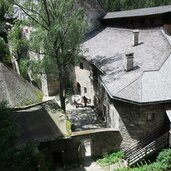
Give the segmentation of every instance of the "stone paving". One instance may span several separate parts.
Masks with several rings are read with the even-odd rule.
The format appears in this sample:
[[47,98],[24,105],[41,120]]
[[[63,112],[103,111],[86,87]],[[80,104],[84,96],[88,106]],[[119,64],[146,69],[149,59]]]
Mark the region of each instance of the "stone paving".
[[106,126],[106,124],[104,123],[99,123],[99,122],[93,108],[91,107],[82,107],[76,108],[73,106],[68,107],[67,105],[67,115],[71,121],[75,126],[75,131],[81,131],[85,130],[101,128],[105,128]]

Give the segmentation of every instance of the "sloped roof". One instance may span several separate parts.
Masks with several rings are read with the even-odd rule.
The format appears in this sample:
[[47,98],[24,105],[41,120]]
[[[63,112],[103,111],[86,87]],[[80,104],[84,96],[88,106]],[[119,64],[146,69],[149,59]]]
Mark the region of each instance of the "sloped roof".
[[19,136],[16,143],[18,145],[31,141],[45,142],[63,138],[68,135],[68,133],[66,129],[66,115],[63,114],[59,109],[59,108],[58,104],[54,101],[48,101],[41,104],[29,107],[16,110],[14,113],[16,120],[17,125],[18,123],[19,135]]
[[42,93],[36,88],[29,83],[16,73],[9,68],[8,68],[2,64],[0,61],[0,101],[5,101],[9,102],[9,105],[13,107],[25,105],[29,103],[35,103],[40,102],[41,98],[40,100],[39,98]]
[[168,6],[161,6],[157,7],[145,8],[130,10],[123,11],[113,12],[109,12],[105,15],[103,19],[108,19],[123,18],[133,17],[148,16],[153,15],[162,14],[166,13],[171,12],[171,5],[166,5]]
[[[132,30],[126,29],[118,29],[108,27],[97,31],[87,37],[87,40],[83,44],[83,48],[87,49],[87,51],[84,55],[85,58],[103,71],[105,73],[101,76],[101,80],[104,86],[112,98],[122,99],[139,103],[156,102],[156,101],[171,100],[171,90],[170,92],[171,77],[170,79],[171,69],[169,68],[170,62],[171,46],[165,35],[162,31],[158,29],[148,30],[140,30],[139,36],[139,40],[140,44],[137,46],[133,46],[133,35]],[[132,71],[126,72],[123,66],[123,62],[125,55],[128,51],[134,53],[134,68]]]

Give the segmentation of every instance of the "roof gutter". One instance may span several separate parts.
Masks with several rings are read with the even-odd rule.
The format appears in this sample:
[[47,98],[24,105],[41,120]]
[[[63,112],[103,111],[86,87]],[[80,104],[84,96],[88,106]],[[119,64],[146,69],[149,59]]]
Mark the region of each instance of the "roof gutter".
[[101,82],[107,93],[111,99],[120,101],[132,104],[143,106],[143,105],[158,104],[168,103],[171,102],[171,99],[169,100],[156,101],[150,102],[138,102],[126,99],[121,98],[111,95],[110,91],[108,89],[105,85],[101,78],[102,77],[99,77]]

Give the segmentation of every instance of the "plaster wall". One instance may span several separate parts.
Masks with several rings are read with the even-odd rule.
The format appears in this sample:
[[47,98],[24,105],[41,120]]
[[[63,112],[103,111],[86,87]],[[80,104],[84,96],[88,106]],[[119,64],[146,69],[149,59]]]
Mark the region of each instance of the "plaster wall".
[[[91,69],[92,69],[90,64],[87,61],[83,60],[79,61],[82,63],[83,63],[83,69],[80,69],[80,66],[76,66],[74,70],[75,72],[75,81],[74,85],[75,93],[78,94],[77,85],[77,83],[79,83],[81,87],[81,94],[79,95],[83,96],[84,96],[84,95],[90,99],[92,103],[94,99],[94,90],[92,81],[90,77],[91,75]],[[86,93],[85,91],[85,87],[87,91]]]

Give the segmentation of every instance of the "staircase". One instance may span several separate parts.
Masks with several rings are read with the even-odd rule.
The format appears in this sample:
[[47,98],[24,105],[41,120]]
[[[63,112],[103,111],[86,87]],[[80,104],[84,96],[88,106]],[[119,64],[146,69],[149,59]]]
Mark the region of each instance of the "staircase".
[[163,132],[163,130],[161,129],[157,130],[156,129],[153,133],[146,137],[141,141],[131,147],[127,150],[125,152],[125,159],[127,162],[128,166],[130,166],[134,165],[138,163],[142,164],[145,162],[146,164],[146,159],[152,155],[156,153],[162,149],[168,146],[169,144],[169,132]]

